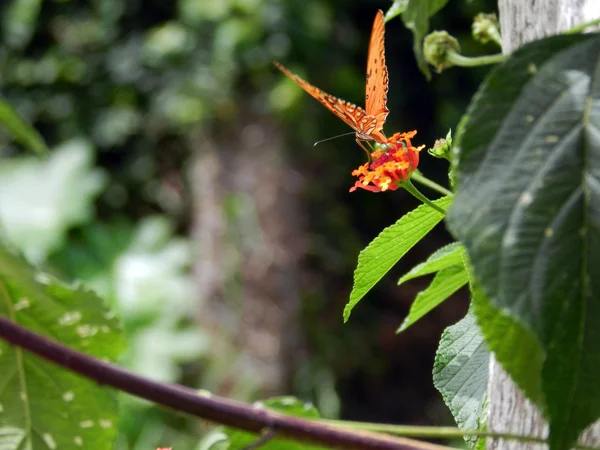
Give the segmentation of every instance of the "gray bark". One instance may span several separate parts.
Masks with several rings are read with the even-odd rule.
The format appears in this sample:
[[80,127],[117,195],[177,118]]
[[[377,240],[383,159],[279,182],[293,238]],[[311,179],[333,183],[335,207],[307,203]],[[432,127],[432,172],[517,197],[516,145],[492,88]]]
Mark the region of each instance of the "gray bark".
[[[508,54],[526,43],[563,32],[577,25],[600,17],[600,0],[499,0],[499,11],[504,53]],[[490,362],[490,376],[488,388],[489,401],[488,416],[488,430],[491,431],[541,437],[547,437],[548,428],[540,413],[513,383],[509,376],[492,355]],[[487,439],[487,450],[542,450],[546,445],[528,444],[512,440]],[[600,422],[596,422],[586,430],[580,439],[580,443],[592,446],[600,446]]]
[[600,0],[499,0],[499,8],[500,22],[503,40],[503,52],[508,55],[524,44],[529,42],[560,33],[582,23],[600,17]]

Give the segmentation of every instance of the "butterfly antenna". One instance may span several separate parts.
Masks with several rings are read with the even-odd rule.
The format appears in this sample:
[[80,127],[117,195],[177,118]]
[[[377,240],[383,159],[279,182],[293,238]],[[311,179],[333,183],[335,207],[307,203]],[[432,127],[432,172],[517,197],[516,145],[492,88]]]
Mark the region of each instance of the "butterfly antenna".
[[314,143],[314,147],[315,146],[323,142],[335,139],[343,136],[355,134],[355,131],[351,131],[353,132],[350,132],[335,136],[318,141]]

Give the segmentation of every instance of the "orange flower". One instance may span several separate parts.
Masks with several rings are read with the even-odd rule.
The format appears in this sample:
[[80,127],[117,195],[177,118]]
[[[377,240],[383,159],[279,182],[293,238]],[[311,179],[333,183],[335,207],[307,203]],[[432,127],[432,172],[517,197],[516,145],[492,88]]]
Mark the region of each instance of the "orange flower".
[[413,147],[410,140],[416,135],[417,131],[413,131],[405,133],[396,133],[389,139],[386,145],[381,148],[376,149],[371,155],[371,161],[364,164],[352,172],[352,175],[360,178],[350,190],[352,192],[359,188],[374,192],[378,192],[398,189],[404,181],[408,179],[419,163],[419,152],[426,146]]

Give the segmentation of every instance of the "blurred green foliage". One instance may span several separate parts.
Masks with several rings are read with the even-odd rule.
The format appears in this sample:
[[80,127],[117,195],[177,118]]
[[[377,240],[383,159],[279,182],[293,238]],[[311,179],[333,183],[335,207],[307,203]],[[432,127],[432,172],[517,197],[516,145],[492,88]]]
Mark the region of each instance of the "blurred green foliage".
[[[268,434],[258,435],[226,427],[220,427],[204,438],[198,447],[205,448],[210,448],[214,450],[233,448],[231,449],[246,448],[249,446],[256,445],[262,438],[265,442],[259,447],[268,450],[324,450],[326,447],[279,439],[275,436],[268,439]],[[289,415],[309,419],[317,419],[321,417],[320,413],[312,404],[303,402],[293,397],[275,397],[262,402],[255,402],[254,407],[268,409]]]
[[[6,0],[1,3],[0,92],[5,101],[44,136],[53,153],[42,162],[23,155],[6,130],[0,126],[0,158],[0,181],[0,229],[33,261],[66,278],[83,279],[109,300],[121,317],[130,343],[123,365],[160,380],[207,386],[203,381],[225,374],[227,363],[198,370],[197,361],[207,362],[212,339],[194,323],[194,315],[199,307],[190,268],[195,257],[188,237],[189,207],[185,191],[187,162],[196,149],[197,136],[229,136],[237,134],[246,117],[267,117],[287,139],[286,157],[306,179],[304,195],[309,238],[305,264],[317,275],[303,287],[302,310],[303,330],[312,354],[292,381],[291,392],[314,401],[326,416],[340,413],[340,400],[348,417],[400,421],[421,420],[435,395],[429,374],[439,332],[412,345],[414,368],[406,372],[406,350],[393,343],[395,327],[405,312],[395,286],[383,284],[347,326],[342,327],[341,313],[348,296],[357,253],[377,232],[416,204],[400,195],[347,194],[351,171],[365,156],[349,137],[312,147],[315,141],[348,131],[343,124],[271,67],[275,58],[329,93],[360,104],[364,94],[364,67],[372,17],[377,8],[387,9],[392,3],[331,0],[180,0],[173,2],[130,0]],[[451,71],[428,85],[416,67],[410,34],[398,20],[387,24],[386,45],[390,79],[388,132],[419,128],[418,144],[432,141],[454,127],[483,72]],[[124,400],[118,449],[145,449],[163,445],[190,449],[203,430],[194,422],[132,399]],[[451,2],[433,24],[455,26],[459,38],[468,39],[471,16],[494,7],[492,1]],[[416,395],[424,408],[413,413],[389,404],[390,394]],[[421,165],[444,181],[447,167],[433,158]],[[436,324],[440,331],[451,319]],[[462,49],[474,50],[461,40]]]

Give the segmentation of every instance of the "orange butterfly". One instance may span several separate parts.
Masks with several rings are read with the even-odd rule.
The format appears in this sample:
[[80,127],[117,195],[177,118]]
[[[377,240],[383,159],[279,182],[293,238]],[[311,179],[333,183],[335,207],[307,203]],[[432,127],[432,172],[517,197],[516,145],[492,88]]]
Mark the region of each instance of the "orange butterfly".
[[388,72],[385,61],[384,40],[384,15],[380,9],[375,18],[369,44],[366,79],[366,97],[365,109],[328,94],[294,74],[278,62],[274,62],[275,66],[338,117],[355,130],[357,143],[364,148],[360,141],[368,141],[373,140],[384,145],[388,141],[383,132],[383,127],[389,111],[386,105],[389,81]]

